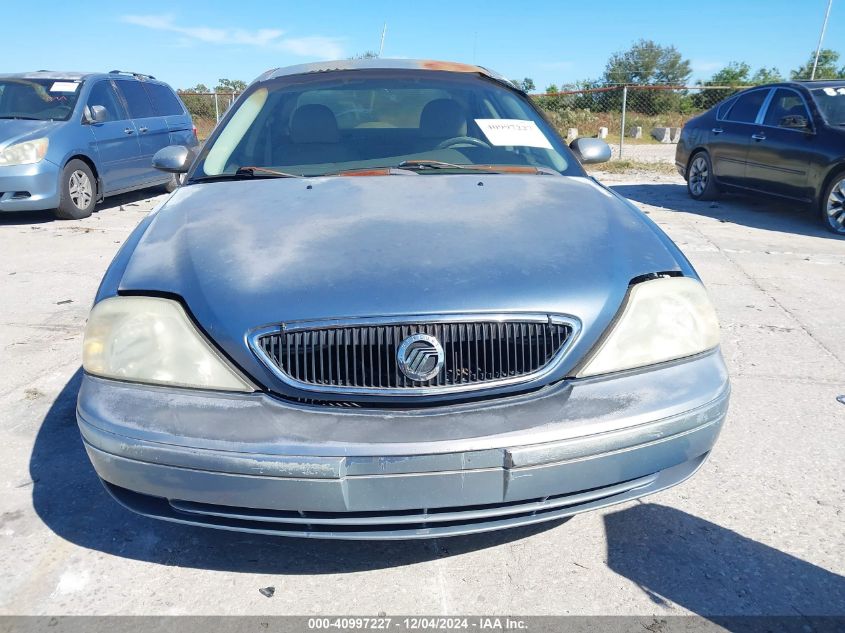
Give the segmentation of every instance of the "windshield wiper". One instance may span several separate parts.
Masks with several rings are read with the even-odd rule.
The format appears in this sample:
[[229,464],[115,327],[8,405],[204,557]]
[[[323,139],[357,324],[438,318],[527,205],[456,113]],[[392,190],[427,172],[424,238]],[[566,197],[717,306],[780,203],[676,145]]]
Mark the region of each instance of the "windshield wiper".
[[30,120],[44,120],[46,119],[41,119],[37,117],[18,115],[0,115],[0,119],[7,119]]
[[304,177],[300,174],[294,174],[263,167],[255,166],[244,166],[237,169],[234,175],[246,175],[254,177],[270,177],[293,178],[299,178]]
[[402,175],[411,175],[416,176],[420,174],[410,169],[405,169],[398,167],[380,166],[378,167],[365,167],[346,169],[324,174],[324,176],[379,176]]
[[403,161],[398,164],[398,168],[409,169],[455,169],[491,173],[532,174],[537,174],[560,175],[560,173],[548,167],[525,165],[489,164],[458,164],[435,160],[412,159]]
[[288,173],[261,167],[248,166],[238,168],[234,173],[224,173],[191,178],[189,182],[199,182],[240,180],[270,178],[302,178],[302,175]]
[[402,160],[397,166],[398,168],[411,170],[418,169],[453,169],[477,171],[486,171],[475,165],[465,165],[436,160],[420,159]]

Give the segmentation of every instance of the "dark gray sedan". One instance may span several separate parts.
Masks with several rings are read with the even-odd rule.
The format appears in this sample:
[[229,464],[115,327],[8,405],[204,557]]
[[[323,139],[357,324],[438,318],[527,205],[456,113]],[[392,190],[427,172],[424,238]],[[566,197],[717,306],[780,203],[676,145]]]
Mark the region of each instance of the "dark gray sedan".
[[845,235],[845,80],[791,82],[751,88],[731,97],[707,112],[689,121],[684,127],[676,152],[676,166],[686,179],[691,197],[702,200],[711,200],[723,190],[758,193],[806,203],[816,209],[824,226],[834,233]]
[[633,205],[587,176],[580,163],[607,159],[610,150],[596,138],[565,145],[523,92],[484,68],[440,62],[372,60],[308,65],[267,72],[250,85],[196,157],[180,146],[160,151],[157,167],[187,174],[185,184],[138,226],[117,255],[99,289],[86,331],[78,421],[89,457],[109,492],[124,506],[151,517],[211,527],[297,536],[376,539],[446,536],[551,520],[651,494],[687,479],[706,461],[725,419],[730,387],[719,347],[717,320],[700,279],[676,246]]

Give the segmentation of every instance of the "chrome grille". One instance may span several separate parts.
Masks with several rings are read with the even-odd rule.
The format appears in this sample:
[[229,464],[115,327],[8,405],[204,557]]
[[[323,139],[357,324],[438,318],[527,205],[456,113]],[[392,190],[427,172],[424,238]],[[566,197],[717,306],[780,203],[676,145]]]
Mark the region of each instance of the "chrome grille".
[[[337,393],[401,393],[472,389],[495,385],[504,382],[523,382],[545,371],[558,359],[573,337],[576,321],[543,316],[532,319],[472,320],[433,322],[329,324],[295,324],[257,333],[252,339],[253,350],[287,382],[304,389]],[[444,351],[443,368],[429,380],[415,381],[407,377],[399,367],[397,352],[402,342],[413,334],[424,334],[436,338]]]

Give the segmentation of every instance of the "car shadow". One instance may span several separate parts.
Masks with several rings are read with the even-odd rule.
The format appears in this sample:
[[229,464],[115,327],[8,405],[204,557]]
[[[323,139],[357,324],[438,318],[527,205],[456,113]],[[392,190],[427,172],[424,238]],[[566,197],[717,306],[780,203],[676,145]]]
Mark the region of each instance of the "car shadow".
[[736,628],[718,620],[718,616],[845,616],[845,577],[834,573],[677,509],[653,503],[644,503],[604,516],[607,540],[607,559],[610,569],[637,584],[655,604],[666,606],[669,601],[732,629]]
[[[131,205],[166,193],[162,186],[149,188],[133,191],[107,198],[95,206],[94,214],[115,210],[125,205]],[[42,211],[28,211],[6,212],[0,213],[0,225],[31,225],[62,221],[55,218],[50,210]],[[84,222],[89,218],[84,218],[78,222]]]
[[610,185],[611,189],[632,201],[665,208],[669,210],[700,215],[718,220],[760,229],[837,240],[844,239],[823,228],[816,211],[798,203],[775,199],[729,194],[724,194],[714,202],[696,201],[689,196],[685,185],[670,183],[645,183],[641,184]]
[[33,482],[33,506],[40,519],[58,536],[79,546],[117,556],[164,565],[238,572],[292,574],[337,574],[413,564],[500,545],[551,529],[566,520],[476,535],[426,540],[358,542],[264,536],[187,526],[150,519],[130,512],[113,500],[103,488],[86,455],[75,419],[75,406],[82,375],[80,368],[63,388],[43,420],[30,459],[30,476]]

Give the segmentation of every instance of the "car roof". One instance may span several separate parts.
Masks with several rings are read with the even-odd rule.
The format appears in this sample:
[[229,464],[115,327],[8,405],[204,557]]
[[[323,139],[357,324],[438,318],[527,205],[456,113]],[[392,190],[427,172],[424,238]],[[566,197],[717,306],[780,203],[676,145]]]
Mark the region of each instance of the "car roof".
[[755,89],[764,89],[781,87],[802,88],[808,89],[829,87],[834,86],[845,86],[845,78],[838,80],[800,80],[784,81],[752,86],[742,86],[740,90],[745,91]]
[[16,73],[4,73],[0,74],[0,78],[11,79],[39,79],[80,81],[93,78],[113,78],[118,77],[131,78],[131,77],[149,80],[157,81],[153,76],[125,71],[114,70],[107,72],[54,71],[50,70],[39,70],[35,71]]
[[806,80],[793,82],[802,85],[807,88],[813,88],[836,87],[845,86],[845,79],[827,79],[825,80]]
[[368,58],[366,59],[351,59],[317,62],[290,66],[273,69],[264,73],[254,81],[258,82],[280,77],[323,72],[336,71],[384,69],[388,70],[424,70],[471,73],[480,74],[506,84],[511,87],[515,87],[510,80],[499,74],[481,66],[456,62],[430,60],[410,59]]

